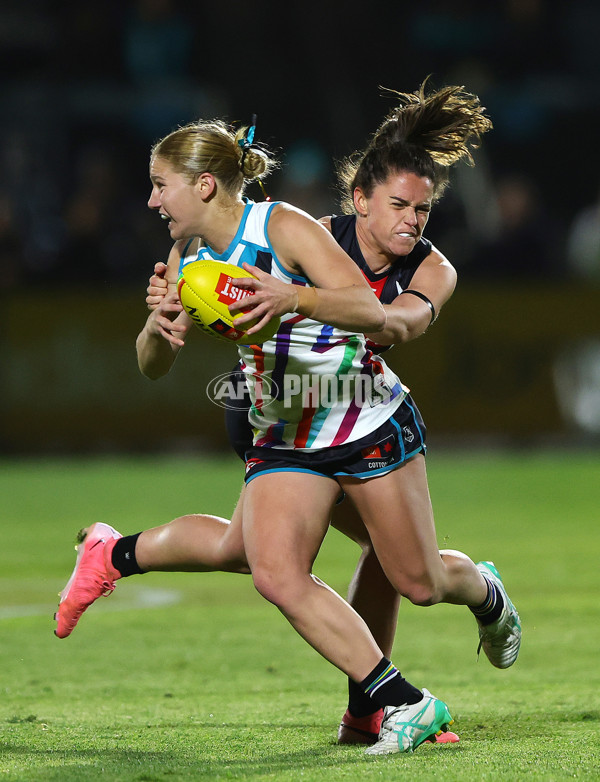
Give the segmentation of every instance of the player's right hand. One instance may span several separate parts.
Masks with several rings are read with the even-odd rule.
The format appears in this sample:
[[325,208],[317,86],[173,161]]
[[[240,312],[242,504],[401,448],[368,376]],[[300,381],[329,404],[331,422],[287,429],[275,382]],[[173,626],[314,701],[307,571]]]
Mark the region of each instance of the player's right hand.
[[155,310],[163,300],[168,291],[168,284],[165,277],[167,270],[167,264],[158,261],[155,265],[153,274],[149,279],[149,284],[147,288],[146,304],[149,310]]

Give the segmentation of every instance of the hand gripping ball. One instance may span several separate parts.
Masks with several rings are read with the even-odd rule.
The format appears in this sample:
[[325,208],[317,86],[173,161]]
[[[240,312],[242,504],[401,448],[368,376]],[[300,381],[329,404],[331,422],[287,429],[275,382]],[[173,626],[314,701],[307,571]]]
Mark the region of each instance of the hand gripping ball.
[[232,316],[228,309],[229,305],[254,293],[237,287],[232,284],[232,279],[255,276],[242,268],[234,265],[212,260],[199,260],[184,265],[178,284],[178,293],[182,306],[197,327],[210,336],[220,340],[237,344],[260,344],[271,338],[279,328],[280,318],[274,318],[258,332],[248,336],[246,332],[256,321],[250,321],[237,328],[234,321],[242,315],[241,311]]

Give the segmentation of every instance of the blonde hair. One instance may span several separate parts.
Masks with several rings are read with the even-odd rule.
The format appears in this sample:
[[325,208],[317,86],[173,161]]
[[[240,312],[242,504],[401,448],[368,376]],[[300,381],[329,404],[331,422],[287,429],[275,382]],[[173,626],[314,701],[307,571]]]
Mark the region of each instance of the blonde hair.
[[236,131],[220,120],[194,122],[183,126],[172,132],[156,143],[151,150],[151,158],[157,157],[167,162],[174,170],[187,178],[190,183],[194,183],[199,175],[205,172],[211,173],[229,195],[234,196],[243,192],[245,183],[258,178],[264,178],[277,164],[262,146],[245,144],[248,128],[242,127]]
[[350,213],[354,211],[353,194],[356,187],[360,187],[368,198],[374,187],[386,180],[390,174],[406,171],[431,179],[434,185],[434,200],[439,200],[448,184],[450,167],[461,159],[474,166],[471,150],[479,145],[481,135],[494,127],[478,97],[465,91],[462,86],[448,86],[429,95],[425,94],[426,79],[415,93],[404,93],[385,88],[383,89],[397,98],[399,105],[389,113],[372,137],[365,150],[353,154],[340,163],[337,171],[343,210]]

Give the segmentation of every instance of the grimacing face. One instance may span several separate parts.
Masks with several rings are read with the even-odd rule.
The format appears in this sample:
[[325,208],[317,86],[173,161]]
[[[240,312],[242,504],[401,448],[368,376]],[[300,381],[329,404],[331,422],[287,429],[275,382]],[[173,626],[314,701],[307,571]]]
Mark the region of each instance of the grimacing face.
[[433,203],[434,185],[431,179],[408,172],[392,173],[384,182],[375,185],[369,198],[358,187],[354,194],[355,206],[359,215],[359,222],[368,236],[369,243],[377,247],[380,252],[388,256],[404,256],[411,252],[421,237],[426,226]]

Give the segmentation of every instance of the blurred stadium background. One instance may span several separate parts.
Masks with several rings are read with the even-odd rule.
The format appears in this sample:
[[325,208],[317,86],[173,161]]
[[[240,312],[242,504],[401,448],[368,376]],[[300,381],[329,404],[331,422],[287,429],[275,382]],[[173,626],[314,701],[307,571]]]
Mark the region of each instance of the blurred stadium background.
[[206,399],[205,385],[235,362],[235,352],[200,336],[182,353],[173,376],[151,384],[136,371],[134,340],[146,317],[145,287],[154,262],[165,258],[171,242],[163,224],[146,208],[148,152],[152,142],[181,123],[216,116],[243,122],[258,113],[257,138],[279,152],[284,166],[267,183],[271,198],[288,200],[317,216],[339,211],[332,162],[362,146],[393,103],[380,94],[379,85],[410,92],[430,73],[433,87],[457,83],[480,95],[496,126],[476,155],[477,168],[458,168],[451,190],[433,212],[426,234],[458,267],[460,287],[427,338],[396,351],[391,362],[411,388],[428,424],[430,443],[526,446],[564,444],[598,447],[600,438],[600,161],[597,138],[600,125],[600,5],[594,0],[571,0],[567,7],[552,0],[516,0],[403,3],[345,3],[203,2],[156,0],[52,3],[48,0],[4,0],[0,10],[1,120],[0,131],[0,254],[5,305],[0,330],[1,452],[30,455],[161,450],[208,451],[226,448],[221,412]]

